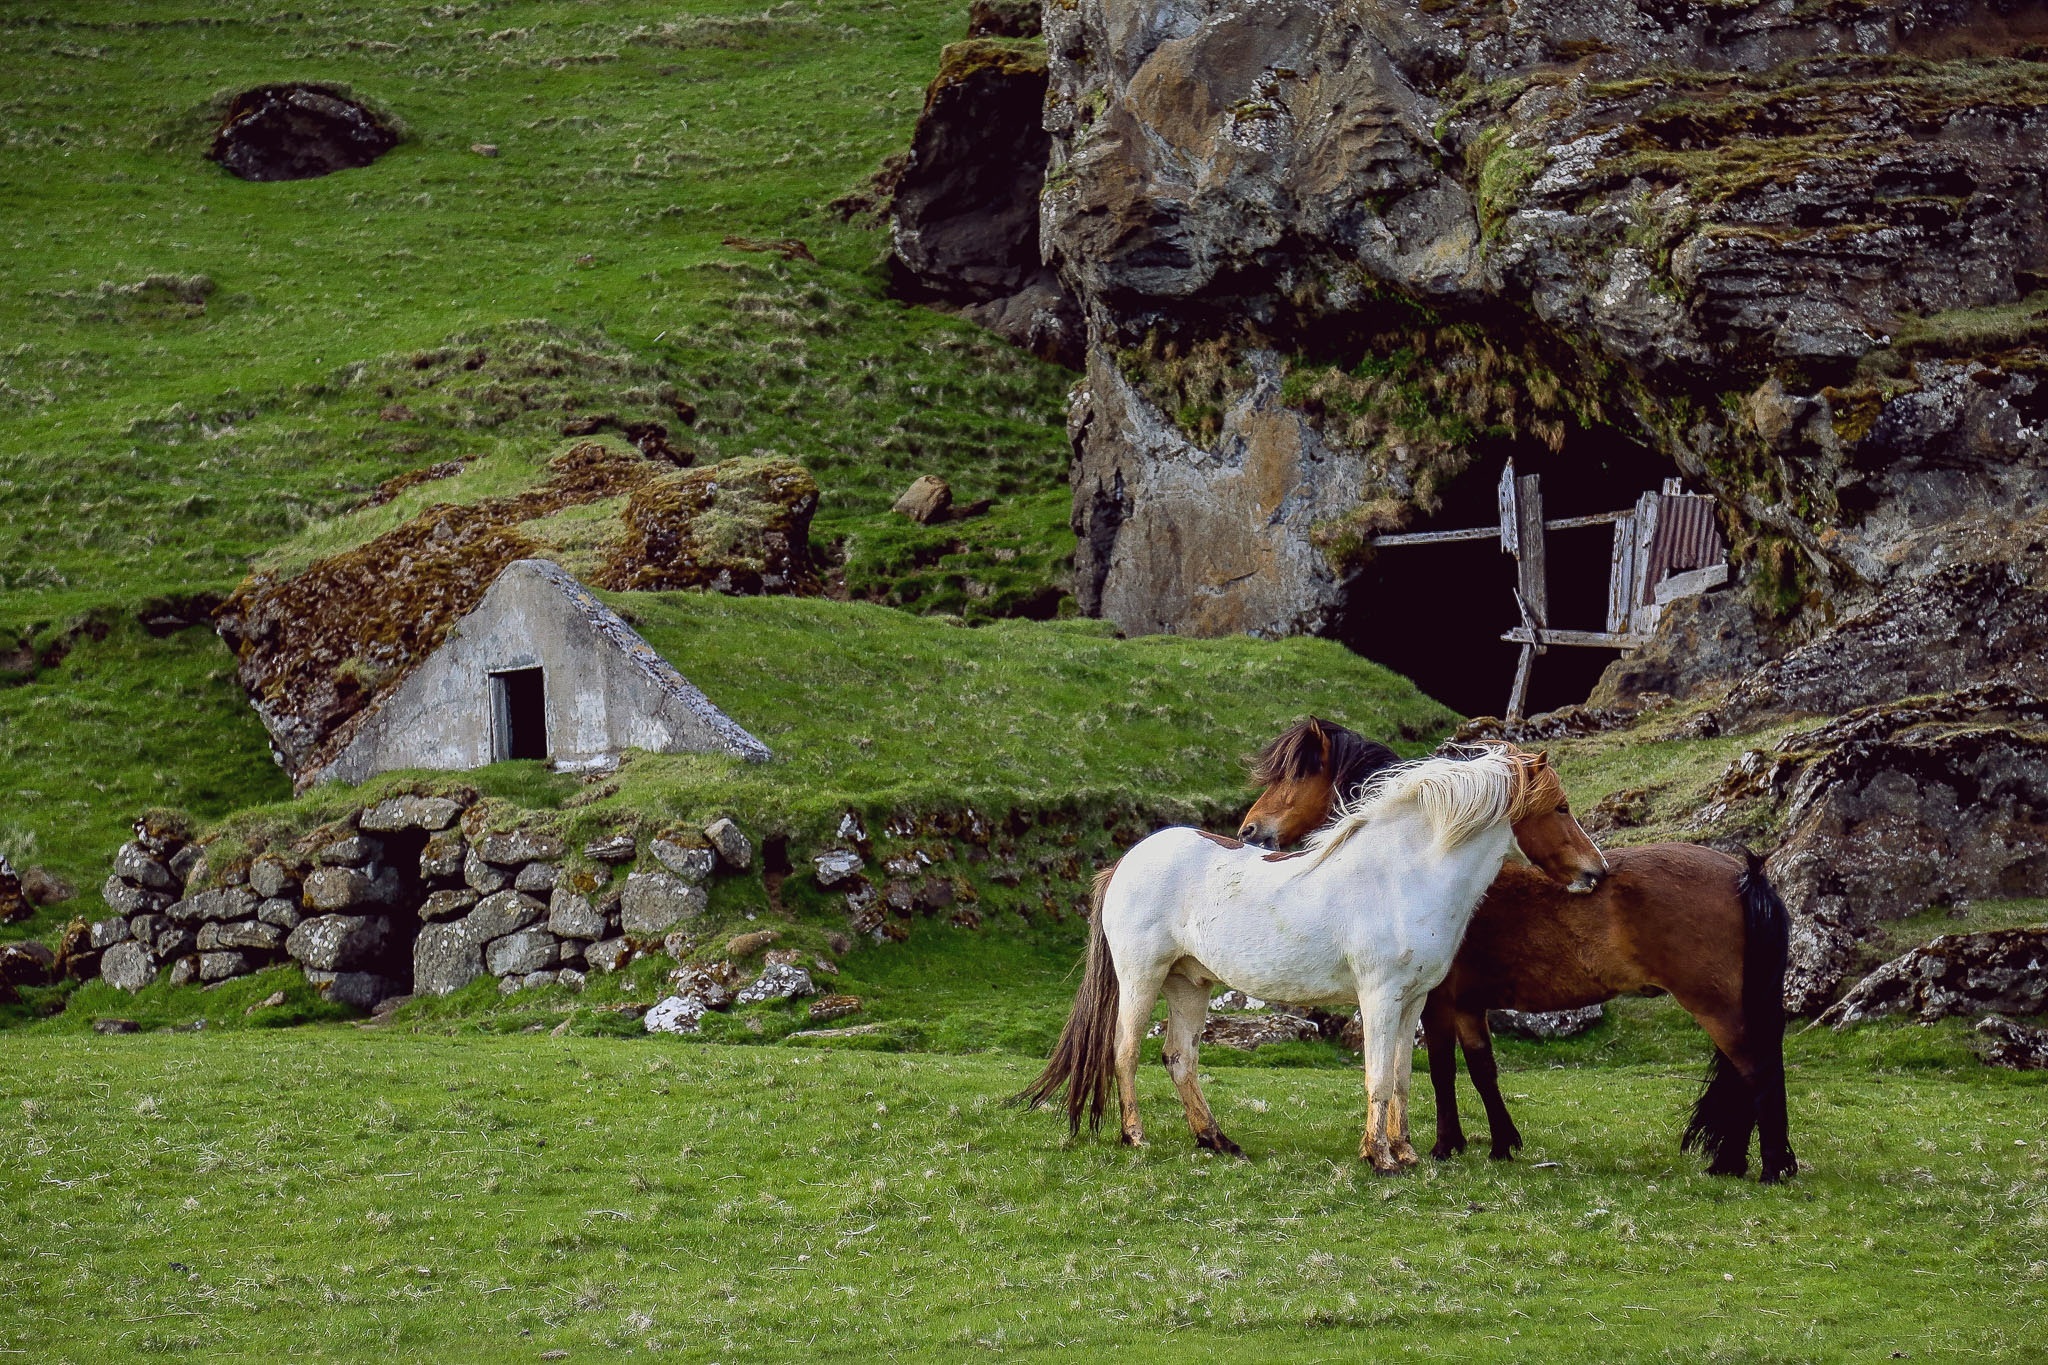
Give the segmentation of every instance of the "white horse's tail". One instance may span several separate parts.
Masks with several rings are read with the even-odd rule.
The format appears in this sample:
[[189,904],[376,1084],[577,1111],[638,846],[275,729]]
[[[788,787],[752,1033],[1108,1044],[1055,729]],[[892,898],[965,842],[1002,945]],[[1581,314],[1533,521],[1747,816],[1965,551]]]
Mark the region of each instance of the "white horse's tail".
[[1103,927],[1102,904],[1116,867],[1115,863],[1095,876],[1091,897],[1091,926],[1085,969],[1075,1002],[1052,1056],[1042,1074],[1014,1099],[1034,1109],[1048,1103],[1064,1089],[1071,1133],[1078,1134],[1084,1109],[1091,1132],[1099,1130],[1114,1079],[1114,1052],[1119,1010],[1120,986]]

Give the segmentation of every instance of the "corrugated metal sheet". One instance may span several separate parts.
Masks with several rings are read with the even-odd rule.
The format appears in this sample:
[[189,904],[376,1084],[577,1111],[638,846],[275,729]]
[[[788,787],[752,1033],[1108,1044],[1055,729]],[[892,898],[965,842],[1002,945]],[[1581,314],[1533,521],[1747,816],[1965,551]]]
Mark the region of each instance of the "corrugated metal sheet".
[[1655,528],[1649,549],[1647,570],[1641,577],[1641,603],[1654,603],[1655,586],[1671,574],[1701,568],[1722,562],[1727,551],[1714,515],[1715,500],[1707,495],[1659,495]]

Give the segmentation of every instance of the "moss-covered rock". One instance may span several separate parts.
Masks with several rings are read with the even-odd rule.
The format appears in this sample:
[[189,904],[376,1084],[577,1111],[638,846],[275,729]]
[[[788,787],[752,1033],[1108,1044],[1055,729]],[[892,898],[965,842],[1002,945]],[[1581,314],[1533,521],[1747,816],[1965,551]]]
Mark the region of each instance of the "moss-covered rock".
[[802,466],[781,458],[747,458],[652,478],[637,486],[623,508],[624,539],[598,574],[598,585],[617,590],[702,589],[741,594],[804,594],[819,591],[819,579],[809,553],[809,524],[818,504],[818,484]]

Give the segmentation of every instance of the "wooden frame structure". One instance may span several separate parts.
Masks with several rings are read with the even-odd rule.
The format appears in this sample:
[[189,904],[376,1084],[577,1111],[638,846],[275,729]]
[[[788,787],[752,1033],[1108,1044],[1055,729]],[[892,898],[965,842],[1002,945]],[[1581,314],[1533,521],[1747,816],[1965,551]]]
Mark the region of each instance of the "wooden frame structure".
[[[1376,547],[1498,539],[1501,549],[1516,560],[1515,598],[1522,624],[1502,634],[1502,640],[1520,645],[1505,718],[1523,719],[1534,660],[1551,646],[1612,648],[1627,652],[1644,644],[1670,602],[1701,594],[1728,580],[1728,565],[1717,532],[1700,533],[1701,511],[1685,508],[1680,499],[1712,503],[1702,496],[1685,494],[1681,479],[1666,479],[1661,490],[1643,493],[1633,507],[1619,511],[1556,519],[1544,518],[1540,475],[1517,476],[1509,460],[1497,485],[1498,526],[1383,535],[1369,542]],[[1604,525],[1614,526],[1605,631],[1551,629],[1546,564],[1547,532]],[[1690,557],[1713,559],[1697,567],[1670,571],[1671,549],[1659,540],[1660,520],[1672,519],[1672,531],[1687,519],[1676,511],[1691,511]]]

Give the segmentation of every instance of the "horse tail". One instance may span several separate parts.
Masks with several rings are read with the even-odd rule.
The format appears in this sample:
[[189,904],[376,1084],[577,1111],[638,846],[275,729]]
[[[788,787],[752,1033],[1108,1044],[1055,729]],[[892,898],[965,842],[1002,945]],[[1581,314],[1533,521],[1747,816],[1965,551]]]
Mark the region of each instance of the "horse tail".
[[1099,1130],[1114,1078],[1114,1050],[1119,1008],[1120,986],[1104,930],[1102,904],[1115,869],[1115,864],[1096,875],[1091,892],[1091,926],[1085,967],[1074,1005],[1046,1069],[1013,1100],[1034,1109],[1050,1102],[1064,1087],[1071,1134],[1078,1134],[1084,1109],[1091,1132]]
[[[1789,913],[1765,873],[1764,860],[1752,851],[1745,851],[1746,866],[1735,887],[1742,902],[1744,931],[1741,1000],[1744,1045],[1751,1058],[1756,1086],[1744,1081],[1731,1059],[1717,1049],[1681,1141],[1681,1150],[1700,1150],[1718,1164],[1746,1158],[1749,1133],[1758,1116],[1758,1096],[1768,1105],[1783,1106],[1783,1038],[1786,1020],[1783,996],[1783,981],[1789,954]],[[1739,1141],[1742,1151],[1731,1150]]]

